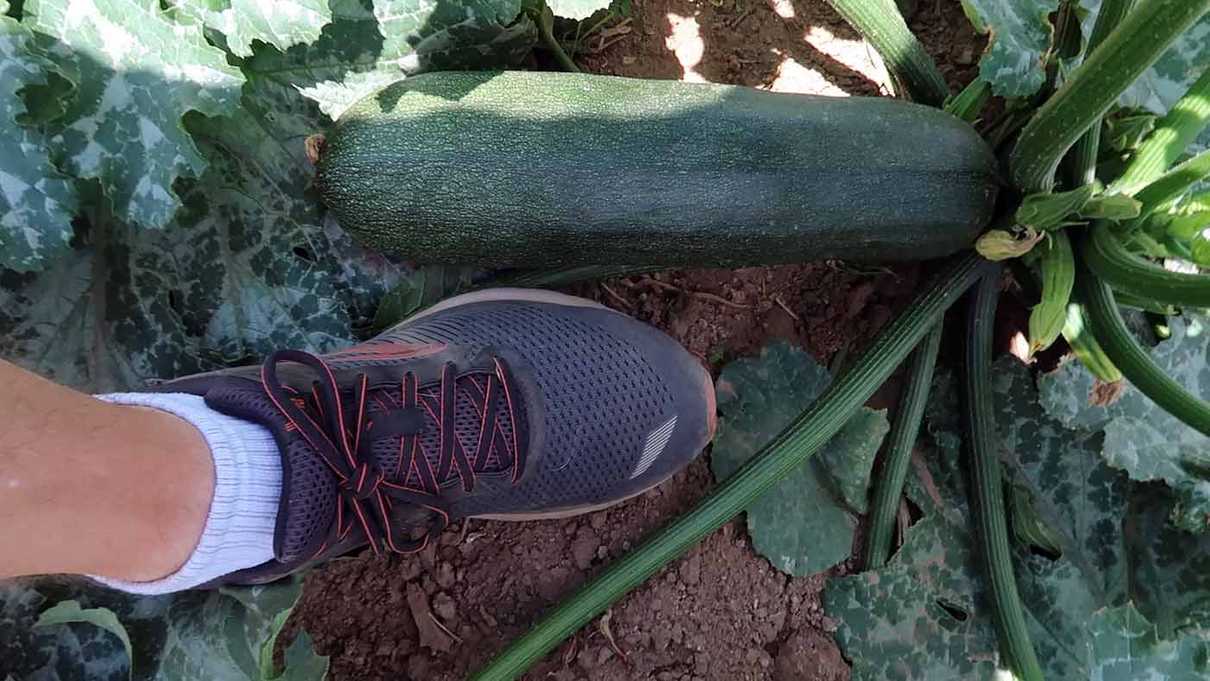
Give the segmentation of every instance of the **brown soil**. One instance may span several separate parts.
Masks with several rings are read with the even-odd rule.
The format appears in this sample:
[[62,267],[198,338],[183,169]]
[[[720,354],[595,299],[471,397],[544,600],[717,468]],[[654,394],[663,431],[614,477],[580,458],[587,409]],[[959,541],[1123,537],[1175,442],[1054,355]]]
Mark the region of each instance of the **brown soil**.
[[[664,485],[617,507],[578,518],[517,524],[473,520],[454,526],[421,555],[377,559],[367,556],[335,561],[311,573],[288,631],[306,628],[322,654],[330,655],[333,680],[409,679],[418,681],[462,679],[528,628],[549,608],[673,517],[691,508],[714,484],[704,456]],[[752,550],[741,521],[733,521],[635,591],[540,662],[525,678],[567,681],[596,679],[839,681],[850,673],[830,635],[832,628],[818,599],[828,575],[846,572],[847,565],[807,578],[788,578]],[[669,272],[582,286],[573,290],[664,329],[716,372],[724,361],[753,353],[772,337],[795,342],[829,365],[846,361],[906,303],[919,276],[919,267],[860,268],[830,262],[765,268]],[[586,42],[578,61],[586,71],[641,77],[699,79],[790,91],[838,95],[888,92],[887,76],[871,50],[820,0],[636,0],[630,21]],[[922,0],[910,23],[956,88],[971,78],[984,42],[972,33],[957,0]]]

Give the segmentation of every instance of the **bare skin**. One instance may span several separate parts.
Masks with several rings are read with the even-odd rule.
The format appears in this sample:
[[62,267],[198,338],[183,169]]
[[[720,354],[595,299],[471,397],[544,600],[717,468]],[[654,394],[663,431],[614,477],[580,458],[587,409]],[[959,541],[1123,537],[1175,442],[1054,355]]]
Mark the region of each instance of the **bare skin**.
[[25,575],[66,573],[89,574],[130,581],[151,581],[173,573],[184,563],[200,539],[215,484],[212,459],[202,435],[190,424],[166,412],[139,407],[113,405],[55,384],[0,359],[0,511],[0,578]]

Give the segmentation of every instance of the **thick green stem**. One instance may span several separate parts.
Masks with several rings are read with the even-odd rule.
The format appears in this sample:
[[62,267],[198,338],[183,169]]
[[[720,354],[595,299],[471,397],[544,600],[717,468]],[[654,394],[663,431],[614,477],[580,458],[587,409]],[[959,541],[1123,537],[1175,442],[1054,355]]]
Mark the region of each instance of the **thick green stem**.
[[1123,379],[1121,372],[1113,364],[1090,331],[1085,308],[1073,295],[1073,301],[1069,303],[1067,319],[1063,333],[1077,359],[1092,373],[1095,378],[1106,384],[1115,384]]
[[[1111,361],[1132,384],[1164,410],[1206,435],[1210,435],[1210,405],[1187,391],[1154,362],[1147,351],[1131,333],[1121,315],[1110,286],[1086,267],[1079,272],[1078,284],[1085,302],[1090,330]],[[1090,245],[1085,238],[1082,250],[1089,251]]]
[[909,29],[893,0],[828,0],[829,4],[872,45],[883,59],[891,73],[913,101],[941,107],[949,95],[949,89],[935,63]]
[[1181,306],[1210,307],[1210,275],[1192,274],[1170,271],[1130,252],[1112,230],[1110,224],[1101,222],[1092,226],[1081,255],[1088,267],[1101,279],[1114,288],[1157,303]]
[[1007,526],[1003,484],[998,451],[1000,442],[996,435],[991,375],[991,359],[995,312],[1000,292],[999,267],[981,280],[971,301],[965,362],[965,388],[966,404],[963,410],[974,484],[974,506],[982,557],[992,596],[993,612],[1000,638],[1000,648],[1016,677],[1025,681],[1042,681],[1043,675],[1029,636],[1015,580]]
[[1179,197],[1193,185],[1210,176],[1210,149],[1200,153],[1160,176],[1137,192],[1135,197],[1143,206],[1141,218]]
[[913,353],[908,372],[888,438],[884,468],[877,484],[869,516],[870,525],[864,549],[863,562],[865,571],[884,566],[891,554],[892,541],[895,531],[897,513],[909,468],[912,452],[927,403],[944,325],[939,322]]
[[980,78],[976,78],[959,93],[948,100],[944,107],[946,111],[970,123],[974,123],[985,105],[991,96],[991,85]]
[[862,357],[832,383],[818,399],[783,432],[695,508],[655,534],[640,547],[619,560],[552,611],[474,676],[478,681],[512,679],[523,673],[529,666],[632,589],[750,505],[759,495],[799,466],[828,441],[904,359],[938,321],[948,307],[986,270],[977,256],[971,254],[954,261],[936,281],[917,296],[911,305],[879,335]]
[[1210,67],[1201,76],[1172,108],[1159,123],[1157,127],[1144,141],[1119,179],[1111,185],[1110,190],[1132,195],[1161,176],[1193,141],[1210,123]]
[[[1089,184],[1096,180],[1095,170],[1099,149],[1101,130],[1101,116],[1096,116],[1088,129],[1080,138],[1071,152],[1070,162],[1069,189]],[[1103,0],[1086,47],[1086,54],[1091,55],[1129,12],[1133,7],[1135,0]]]
[[1125,89],[1145,71],[1181,33],[1191,26],[1210,6],[1210,0],[1150,0],[1133,10],[1092,54],[1078,67],[1062,88],[1043,105],[1023,130],[1010,156],[1010,168],[1014,184],[1026,193],[1050,191],[1058,163],[1067,151],[1097,119],[1105,114]]
[[537,21],[540,37],[545,45],[551,52],[559,64],[568,72],[580,72],[579,68],[566,52],[553,33],[553,12],[543,3]]

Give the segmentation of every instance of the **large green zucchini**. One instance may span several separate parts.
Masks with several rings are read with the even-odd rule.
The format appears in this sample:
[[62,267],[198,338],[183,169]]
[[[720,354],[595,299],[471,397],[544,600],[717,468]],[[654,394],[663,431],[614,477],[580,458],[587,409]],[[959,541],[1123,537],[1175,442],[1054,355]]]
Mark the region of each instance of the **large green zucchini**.
[[842,258],[872,262],[933,258],[968,247],[990,219],[999,183],[993,153],[968,125],[939,110],[886,98],[837,98],[769,93],[736,86],[630,79],[585,74],[519,72],[434,72],[393,83],[349,108],[327,134],[317,159],[318,187],[342,225],[369,247],[423,262],[459,262],[501,266],[561,266],[587,264],[737,265]]

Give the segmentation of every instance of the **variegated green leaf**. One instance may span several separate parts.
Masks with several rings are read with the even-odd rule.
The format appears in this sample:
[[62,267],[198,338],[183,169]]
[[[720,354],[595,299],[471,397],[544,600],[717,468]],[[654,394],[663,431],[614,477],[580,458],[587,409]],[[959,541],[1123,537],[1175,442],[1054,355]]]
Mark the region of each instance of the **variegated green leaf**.
[[[175,376],[215,367],[201,357],[196,343],[191,339],[175,305],[180,301],[180,282],[170,255],[162,249],[163,231],[135,230],[97,211],[94,215],[81,247],[68,252],[39,274],[0,273],[0,355],[61,383],[90,390],[103,391],[140,387],[150,378]],[[87,194],[92,201],[99,191],[95,187]]]
[[1018,553],[1018,584],[1027,612],[1027,621],[1040,660],[1052,678],[1090,678],[1097,661],[1077,653],[1087,645],[1087,619],[1101,607],[1122,602],[1128,595],[1128,571],[1120,521],[1127,512],[1127,477],[1107,466],[1098,455],[1101,435],[1067,431],[1043,410],[1029,369],[1012,358],[998,361],[994,377],[997,434],[1009,479],[1029,492],[1032,507],[1059,539],[1061,554],[1059,561],[1031,553],[1022,546]]
[[521,0],[373,0],[331,0],[333,22],[326,27],[318,41],[281,52],[273,49],[258,50],[244,68],[250,77],[266,79],[297,88],[319,104],[321,111],[334,119],[356,100],[408,74],[424,70],[494,68],[515,64],[528,55],[537,38],[536,25],[521,13]]
[[[167,231],[136,230],[106,211],[93,211],[83,247],[68,254],[39,276],[5,273],[0,293],[0,354],[61,382],[93,390],[126,389],[143,385],[150,378],[170,378],[227,364],[251,362],[275,349],[292,348],[326,351],[353,340],[355,328],[368,328],[378,300],[408,269],[358,247],[324,212],[308,189],[314,172],[305,157],[304,139],[321,125],[320,112],[289,85],[253,75],[245,89],[240,111],[227,118],[190,117],[189,128],[210,165],[201,179],[179,182],[183,206]],[[86,204],[102,204],[93,191]]]
[[411,275],[403,279],[398,286],[387,293],[381,300],[374,321],[374,328],[384,329],[404,320],[413,314],[445,298],[470,288],[473,276],[478,270],[468,267],[437,265],[418,267]]
[[175,0],[170,4],[182,14],[223,35],[228,48],[236,55],[246,57],[251,55],[254,39],[284,50],[294,45],[312,42],[319,38],[322,29],[332,18],[328,0],[274,0],[270,2],[259,0]]
[[52,167],[46,151],[46,140],[40,132],[19,126],[18,117],[25,113],[26,107],[18,93],[23,87],[44,82],[51,65],[31,52],[33,37],[28,29],[7,16],[8,2],[0,0],[0,125],[5,131],[0,137],[0,266],[20,271],[40,269],[67,247],[72,234],[71,220],[75,204],[75,194],[69,182]]
[[1128,551],[1133,558],[1130,594],[1144,615],[1155,624],[1162,635],[1168,637],[1179,631],[1210,630],[1210,533],[1192,534],[1173,526],[1170,521],[1176,507],[1183,503],[1179,495],[1158,484],[1138,485],[1131,503],[1133,515],[1125,525]]
[[41,613],[34,626],[39,627],[79,623],[93,625],[117,637],[123,646],[127,660],[133,659],[132,645],[127,631],[113,611],[105,607],[89,608],[81,608],[79,602],[74,600],[68,600],[60,602]]
[[[747,509],[747,525],[755,548],[778,568],[795,576],[817,573],[845,559],[850,554],[857,520],[854,514],[865,511],[870,472],[879,447],[889,427],[885,413],[862,408],[822,450],[763,495]],[[760,357],[739,359],[724,368],[717,383],[719,410],[722,417],[710,458],[716,480],[725,480],[796,418],[830,383],[829,373],[802,351],[779,341],[763,348]]]
[[1131,605],[1098,611],[1087,624],[1092,638],[1088,643],[1087,655],[1093,660],[1088,678],[1100,681],[1136,681],[1140,679],[1202,679],[1210,677],[1210,637],[1196,633],[1181,634],[1174,640],[1161,638],[1154,625]]
[[[79,598],[88,609],[105,608],[122,615],[129,611],[110,599],[105,599],[105,591],[77,580],[48,579],[38,580],[23,578],[0,581],[0,633],[0,669],[19,680],[34,679],[42,681],[129,681],[133,673],[124,642],[105,629],[85,623],[36,627],[40,614],[64,598]],[[130,601],[132,606],[150,606],[142,609],[153,617],[164,612],[156,603],[133,596]]]
[[958,525],[940,513],[927,516],[910,529],[904,544],[883,569],[830,579],[823,594],[826,614],[838,623],[835,638],[852,665],[852,681],[932,681],[940,679],[991,679],[1002,665],[983,581],[979,575],[969,527]]
[[[292,579],[265,586],[186,592],[154,597],[132,595],[106,589],[77,578],[27,578],[0,583],[0,642],[0,661],[16,678],[43,681],[166,681],[322,681],[326,672],[326,658],[316,656],[303,634],[287,650],[284,668],[278,676],[262,674],[259,660],[264,643],[273,639],[300,592],[300,580]],[[128,633],[129,645],[116,634],[118,630]],[[66,596],[79,601],[74,605],[61,602]],[[40,619],[45,626],[34,626]]]
[[[1210,528],[1210,478],[1205,473],[1210,439],[1173,417],[1132,386],[1128,387],[1120,399],[1108,406],[1099,406],[1090,402],[1094,379],[1080,364],[1069,362],[1040,379],[1042,404],[1052,416],[1070,427],[1105,431],[1103,455],[1110,464],[1125,471],[1136,481],[1162,480],[1174,489],[1182,498],[1174,520],[1184,529],[1200,532]],[[1170,320],[1171,337],[1151,350],[1152,357],[1162,369],[1196,395],[1210,395],[1210,370],[1207,366],[1207,353],[1210,349],[1210,329],[1204,316],[1190,315]]]
[[176,24],[166,17],[157,2],[145,0],[28,0],[24,7],[27,24],[41,36],[47,56],[76,89],[62,116],[51,125],[51,159],[62,169],[76,177],[99,179],[119,218],[142,227],[161,228],[169,222],[181,203],[172,188],[177,178],[201,176],[207,163],[182,125],[182,117],[192,110],[215,116],[236,111],[243,76],[227,62],[224,53],[206,42],[199,27]]
[[1047,17],[1058,8],[1059,0],[962,0],[963,7],[977,31],[990,34],[990,43],[980,63],[980,76],[992,86],[994,94],[1005,97],[1024,97],[1034,94],[1045,80],[1043,57],[1050,50],[1053,30]]
[[[1007,480],[1028,500],[1031,520],[1043,527],[1060,555],[1055,560],[1018,546],[1013,559],[1030,635],[1048,679],[1146,678],[1150,670],[1163,670],[1156,678],[1199,679],[1207,661],[1203,654],[1168,654],[1175,649],[1196,653],[1208,630],[1198,629],[1206,620],[1193,599],[1205,595],[1206,553],[1198,538],[1163,526],[1168,509],[1132,489],[1132,483],[1098,457],[1101,434],[1067,429],[1042,410],[1030,371],[1018,362],[1008,359],[995,363],[992,378],[997,432]],[[978,556],[971,552],[973,525],[967,498],[959,419],[960,396],[952,377],[942,372],[931,394],[928,425],[939,448],[925,450],[907,490],[926,515],[908,530],[904,546],[884,569],[832,581],[824,595],[828,615],[840,621],[837,639],[854,665],[854,679],[946,679],[991,678],[1002,673],[991,615],[987,607]],[[1105,614],[1132,598],[1148,616],[1167,613],[1166,627],[1146,640],[1137,636],[1142,630]],[[1141,643],[1133,668],[1121,654],[1124,642],[1134,639]],[[1134,508],[1151,508],[1159,522],[1125,520]],[[1178,629],[1185,638],[1167,641]]]

